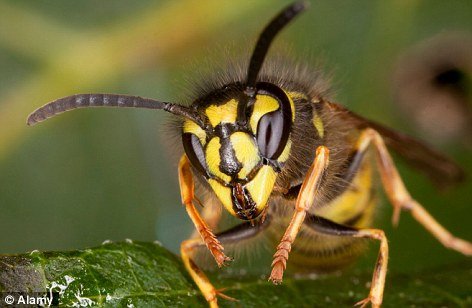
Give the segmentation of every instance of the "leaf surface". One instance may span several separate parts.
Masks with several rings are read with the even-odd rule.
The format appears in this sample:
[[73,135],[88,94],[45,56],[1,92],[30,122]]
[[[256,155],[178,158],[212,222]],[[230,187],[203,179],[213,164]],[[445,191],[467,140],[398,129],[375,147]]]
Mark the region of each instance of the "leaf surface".
[[[70,306],[125,306],[132,307],[153,306],[158,307],[179,306],[206,307],[205,301],[187,273],[179,258],[156,243],[125,241],[127,242],[107,243],[95,248],[66,252],[41,252],[35,251],[27,254],[4,256],[0,256],[0,292],[59,292],[59,305]],[[212,275],[211,279],[217,287],[226,287],[225,293],[240,300],[234,303],[220,298],[219,302],[222,307],[259,307],[263,306],[284,307],[342,306],[349,307],[367,295],[371,273],[351,271],[345,274],[302,278],[287,278],[281,286],[274,286],[260,277],[233,275]],[[472,306],[472,262],[466,261],[462,263],[420,273],[402,274],[389,273],[383,307],[463,307]]]

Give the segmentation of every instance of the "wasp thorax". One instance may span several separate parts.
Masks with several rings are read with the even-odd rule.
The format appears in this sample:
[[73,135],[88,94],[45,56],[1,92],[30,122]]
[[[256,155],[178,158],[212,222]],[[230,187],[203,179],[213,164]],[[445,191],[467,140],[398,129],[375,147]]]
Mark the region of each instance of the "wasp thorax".
[[217,196],[229,212],[242,219],[254,219],[263,211],[271,194],[278,174],[289,155],[290,149],[288,138],[292,120],[293,101],[281,90],[283,95],[282,99],[264,91],[259,92],[246,108],[246,118],[242,125],[238,120],[238,108],[242,107],[238,99],[230,99],[226,101],[206,105],[200,112],[205,118],[211,129],[203,129],[191,120],[185,120],[183,127],[183,141],[185,150],[188,157],[195,169],[204,176]]

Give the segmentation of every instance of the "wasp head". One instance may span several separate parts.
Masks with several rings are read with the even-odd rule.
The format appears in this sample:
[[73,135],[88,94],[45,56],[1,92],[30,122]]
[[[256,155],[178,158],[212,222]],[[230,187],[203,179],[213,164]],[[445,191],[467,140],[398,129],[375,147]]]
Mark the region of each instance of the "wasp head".
[[[240,219],[249,220],[257,218],[266,207],[277,177],[289,155],[291,144],[289,140],[290,131],[293,119],[293,101],[283,90],[272,84],[260,82],[257,86],[257,94],[244,105],[244,116],[240,117],[241,100],[245,99],[244,95],[212,93],[205,98],[207,103],[198,102],[198,111],[207,125],[203,128],[187,118],[184,123],[182,139],[186,154],[195,169],[203,175],[221,202],[229,212]],[[230,97],[234,98],[214,101],[218,97]]]

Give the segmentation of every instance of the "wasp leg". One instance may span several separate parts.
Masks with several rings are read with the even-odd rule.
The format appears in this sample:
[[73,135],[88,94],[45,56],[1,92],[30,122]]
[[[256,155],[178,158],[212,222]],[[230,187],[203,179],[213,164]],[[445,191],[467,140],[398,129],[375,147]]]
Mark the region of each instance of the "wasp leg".
[[[208,198],[204,200],[202,204],[203,208],[200,213],[201,213],[201,218],[206,222],[210,229],[214,229],[217,228],[222,216],[221,206],[218,204],[214,198]],[[199,232],[195,229],[192,233],[190,237],[191,238],[196,238],[200,236]],[[200,203],[198,200],[197,201]]]
[[282,238],[273,257],[272,268],[271,274],[269,280],[276,284],[280,284],[281,283],[291,247],[302,225],[308,210],[314,203],[316,199],[317,191],[329,162],[329,150],[323,146],[317,148],[315,159],[309,170],[300,190],[296,203],[295,212],[292,217],[291,221]]
[[197,211],[193,203],[194,197],[194,183],[190,167],[190,163],[186,155],[183,155],[179,163],[179,181],[181,192],[182,202],[185,206],[188,214],[194,224],[196,229],[220,268],[222,266],[227,262],[231,260],[230,258],[226,256],[223,252],[224,249],[213,233]]
[[386,237],[383,231],[378,229],[358,229],[336,223],[324,218],[310,214],[305,221],[305,225],[320,233],[337,236],[347,236],[361,238],[368,238],[378,240],[380,241],[380,249],[373,276],[369,296],[355,305],[366,306],[370,301],[373,307],[380,307],[382,302],[388,261],[388,245]]
[[[186,268],[206,299],[209,303],[211,307],[218,307],[217,302],[217,296],[219,296],[229,300],[236,300],[223,294],[220,291],[216,290],[207,277],[198,267],[191,258],[190,255],[195,248],[205,245],[200,238],[188,239],[181,244],[181,253],[182,259]],[[268,227],[270,220],[268,217],[262,224],[262,222],[254,226],[250,223],[244,223],[236,226],[226,231],[217,234],[216,236],[221,243],[239,243],[244,240],[252,238]]]
[[200,238],[195,238],[182,242],[181,247],[181,257],[183,261],[185,267],[209,304],[213,308],[217,308],[217,298],[218,292],[211,283],[208,278],[200,268],[193,261],[190,256],[194,248],[204,245]]
[[362,132],[357,144],[357,150],[360,152],[366,151],[371,142],[375,145],[376,157],[384,189],[391,203],[394,207],[393,224],[397,226],[401,210],[405,210],[410,211],[411,215],[427,230],[441,242],[446,247],[457,251],[469,256],[472,256],[472,244],[454,236],[434,219],[423,207],[421,204],[414,200],[407,190],[395,166],[382,138],[379,133],[372,129],[367,129]]

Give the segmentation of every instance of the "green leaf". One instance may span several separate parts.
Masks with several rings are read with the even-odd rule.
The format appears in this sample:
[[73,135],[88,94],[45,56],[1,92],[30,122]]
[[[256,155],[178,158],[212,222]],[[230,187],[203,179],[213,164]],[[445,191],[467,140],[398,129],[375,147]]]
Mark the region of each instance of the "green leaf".
[[[183,266],[179,258],[158,244],[126,241],[118,243],[107,243],[95,248],[68,252],[41,252],[35,251],[28,254],[5,256],[0,256],[0,292],[59,292],[60,305],[69,306],[91,305],[114,306],[153,306],[157,307],[178,306],[206,307],[205,301]],[[351,272],[340,275],[334,275],[296,279],[288,277],[281,286],[274,286],[261,277],[241,276],[213,275],[211,279],[217,287],[227,287],[225,294],[239,299],[239,303],[220,299],[220,305],[224,307],[259,307],[264,306],[285,307],[342,306],[349,307],[367,295],[371,272]],[[384,307],[403,307],[407,306],[426,307],[461,307],[472,306],[472,262],[467,262],[425,272],[407,274],[389,274],[384,300]]]
[[0,257],[0,291],[49,292],[59,292],[60,305],[77,306],[81,304],[112,306],[122,305],[147,306],[156,306],[179,305],[186,306],[203,305],[204,301],[189,277],[178,257],[169,252],[158,244],[128,241],[119,243],[108,243],[95,248],[68,252],[43,252],[34,251],[28,254]]

